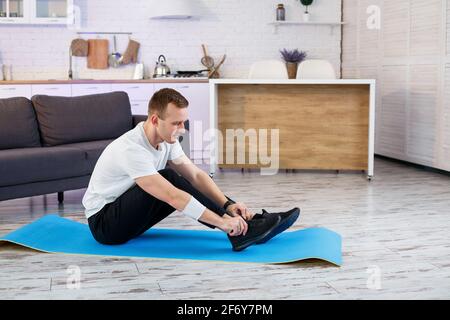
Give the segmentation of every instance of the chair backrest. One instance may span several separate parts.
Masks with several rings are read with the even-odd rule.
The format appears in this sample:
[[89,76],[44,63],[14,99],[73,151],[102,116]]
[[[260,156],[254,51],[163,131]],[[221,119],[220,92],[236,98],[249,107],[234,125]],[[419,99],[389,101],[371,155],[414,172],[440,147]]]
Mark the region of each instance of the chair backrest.
[[304,60],[298,67],[296,79],[336,79],[336,74],[333,65],[329,61],[325,60],[318,60],[313,59],[309,60]]
[[282,62],[278,60],[264,60],[258,61],[253,63],[250,68],[249,77],[251,79],[288,79],[288,75],[286,65]]

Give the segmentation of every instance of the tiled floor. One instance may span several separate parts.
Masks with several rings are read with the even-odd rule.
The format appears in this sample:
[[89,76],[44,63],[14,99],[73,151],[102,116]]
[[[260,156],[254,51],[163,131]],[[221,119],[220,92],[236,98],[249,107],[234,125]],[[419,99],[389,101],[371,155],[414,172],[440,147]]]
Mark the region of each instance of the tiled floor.
[[[215,179],[224,192],[232,197],[244,202],[258,212],[263,208],[280,210],[298,206],[302,208],[302,216],[291,229],[298,229],[315,226],[324,226],[340,233],[343,238],[343,264],[340,268],[324,262],[310,260],[286,265],[242,264],[179,260],[131,259],[39,253],[8,244],[0,245],[0,298],[5,299],[205,299],[450,299],[450,177],[377,158],[375,164],[375,178],[369,183],[362,173],[309,172],[281,173],[275,176],[261,176],[256,172],[219,172]],[[65,206],[59,208],[55,195],[44,196],[0,202],[0,234],[5,234],[45,214],[54,213],[86,223],[81,202],[83,190],[66,192]],[[177,213],[157,225],[162,227],[204,229],[205,227]],[[67,271],[70,266],[79,266],[81,273],[81,289],[68,289],[67,284],[69,275]]]

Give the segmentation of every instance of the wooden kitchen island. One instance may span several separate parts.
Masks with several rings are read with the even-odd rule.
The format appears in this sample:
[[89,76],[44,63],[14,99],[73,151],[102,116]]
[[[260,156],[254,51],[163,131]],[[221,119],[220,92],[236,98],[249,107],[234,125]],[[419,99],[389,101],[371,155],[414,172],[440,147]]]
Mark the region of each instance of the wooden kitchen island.
[[[270,80],[248,79],[210,79],[210,127],[220,129],[213,136],[211,148],[210,174],[214,174],[217,167],[224,168],[264,168],[270,166],[262,160],[267,153],[261,154],[259,147],[264,145],[261,141],[250,143],[251,133],[255,133],[259,139],[267,132],[268,154],[275,151],[279,154],[278,169],[364,170],[369,180],[373,177],[375,112],[375,80],[353,79],[321,80]],[[238,129],[249,134],[244,138],[245,144],[237,144],[238,139],[226,141],[227,134]],[[239,162],[237,156],[239,151],[245,152],[245,163]],[[278,141],[271,141],[271,131],[278,132]],[[228,159],[226,152],[228,148]]]

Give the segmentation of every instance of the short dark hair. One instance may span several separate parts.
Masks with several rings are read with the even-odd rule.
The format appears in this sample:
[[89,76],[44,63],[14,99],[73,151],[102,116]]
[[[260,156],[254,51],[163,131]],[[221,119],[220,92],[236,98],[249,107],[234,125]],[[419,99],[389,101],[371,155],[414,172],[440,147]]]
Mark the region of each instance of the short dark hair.
[[155,113],[162,119],[163,119],[166,110],[169,103],[173,103],[179,108],[184,108],[188,107],[189,103],[188,101],[182,94],[175,90],[170,88],[163,88],[154,93],[149,103],[148,110],[148,115]]

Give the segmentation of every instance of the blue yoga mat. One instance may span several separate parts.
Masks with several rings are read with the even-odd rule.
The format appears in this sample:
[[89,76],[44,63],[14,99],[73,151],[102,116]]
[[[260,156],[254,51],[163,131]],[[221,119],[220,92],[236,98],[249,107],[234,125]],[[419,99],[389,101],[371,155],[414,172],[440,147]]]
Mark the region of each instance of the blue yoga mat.
[[88,225],[63,218],[56,215],[46,215],[35,221],[16,230],[1,238],[0,241],[10,242],[44,252],[55,253],[81,254],[107,256],[204,260],[210,260],[236,262],[271,263],[286,263],[313,258],[324,260],[339,266],[342,262],[341,249],[341,235],[325,228],[312,228],[290,232],[286,231],[263,244],[253,245],[240,252],[232,251],[230,243],[225,233],[218,231],[159,229],[150,229],[142,235],[124,244],[118,245],[103,245],[95,241],[89,229]]

